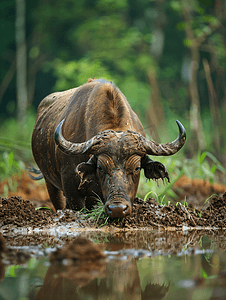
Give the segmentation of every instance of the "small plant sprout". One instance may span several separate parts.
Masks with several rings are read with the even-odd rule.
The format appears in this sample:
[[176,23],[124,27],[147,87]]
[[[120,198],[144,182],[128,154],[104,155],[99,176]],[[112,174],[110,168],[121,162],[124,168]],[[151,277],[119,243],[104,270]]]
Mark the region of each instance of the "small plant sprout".
[[183,206],[188,207],[188,205],[187,200],[185,195],[184,204],[185,205]]
[[166,195],[165,195],[161,198],[160,203],[160,205],[163,205],[163,201],[164,201]]
[[199,212],[198,213],[199,217],[202,218],[202,211],[201,211]]
[[148,192],[145,196],[144,199],[145,202],[147,200],[150,195],[151,197],[151,194],[153,194],[153,198],[160,204],[158,205],[163,205],[164,199],[165,199],[165,195],[162,196],[162,198],[159,194],[158,196],[157,193],[153,191]]
[[149,192],[145,195],[144,200],[145,202],[147,200],[150,195],[151,197],[151,194],[154,194],[156,202],[157,200],[158,202],[158,196],[155,192],[151,191]]
[[217,196],[217,194],[212,194],[211,196],[206,199],[202,206],[202,210],[204,206],[213,196]]
[[216,194],[212,194],[211,196],[206,199],[203,205],[204,205],[214,196],[219,196]]

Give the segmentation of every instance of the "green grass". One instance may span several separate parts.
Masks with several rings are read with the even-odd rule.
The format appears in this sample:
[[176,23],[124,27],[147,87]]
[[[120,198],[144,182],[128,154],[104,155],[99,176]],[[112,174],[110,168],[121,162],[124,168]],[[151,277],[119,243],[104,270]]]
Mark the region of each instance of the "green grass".
[[[177,180],[183,175],[191,179],[200,178],[205,181],[209,181],[212,185],[216,181],[218,181],[218,174],[223,175],[225,179],[226,170],[213,154],[206,152],[199,152],[197,156],[191,159],[187,159],[180,155],[181,156],[161,157],[157,159],[164,164],[169,173],[171,183],[164,185],[160,179],[158,184],[151,180],[148,182],[143,173],[141,175],[140,181],[137,193],[138,197],[144,198],[145,200],[149,197],[154,196],[155,200],[162,204],[167,204],[169,199],[177,200],[177,196],[174,192],[172,188]],[[163,199],[164,195],[166,197]]]
[[0,182],[7,181],[7,183],[4,187],[4,191],[2,196],[7,197],[9,190],[16,191],[17,189],[17,181],[12,178],[16,173],[20,178],[22,171],[26,170],[25,169],[25,162],[33,162],[33,158],[31,148],[31,139],[33,128],[35,123],[36,115],[33,111],[29,111],[26,118],[26,122],[22,125],[15,118],[8,119],[1,123],[0,130]]
[[97,203],[91,210],[83,209],[79,212],[82,213],[84,218],[89,220],[94,221],[95,225],[98,225],[100,222],[102,227],[103,226],[107,224],[109,218],[110,217],[106,214],[104,205],[101,200],[99,200],[98,198]]
[[144,200],[145,202],[148,198],[152,197],[161,205],[165,204],[164,199],[165,199],[165,195],[164,195],[161,197],[154,192],[152,191],[149,192],[145,195]]

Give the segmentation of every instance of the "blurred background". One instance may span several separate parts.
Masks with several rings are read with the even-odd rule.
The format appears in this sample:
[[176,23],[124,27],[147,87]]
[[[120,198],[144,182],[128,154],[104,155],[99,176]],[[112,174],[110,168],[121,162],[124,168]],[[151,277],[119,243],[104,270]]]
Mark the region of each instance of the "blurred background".
[[[226,166],[226,121],[224,117],[226,110],[226,87],[225,83],[226,57],[226,2],[221,0],[75,0],[6,0],[0,2],[1,28],[0,59],[1,63],[0,84],[0,168],[2,181],[7,174],[23,167],[24,163],[33,162],[30,143],[37,108],[41,100],[50,93],[76,87],[86,82],[90,78],[105,78],[113,81],[126,96],[133,110],[138,114],[148,136],[158,142],[167,142],[176,138],[178,130],[175,120],[179,119],[184,125],[187,131],[187,143],[175,159],[181,158],[182,163],[194,159],[200,165],[206,157],[208,164],[207,171],[214,175],[218,169],[225,175],[223,166]],[[225,177],[218,177],[224,183]]]

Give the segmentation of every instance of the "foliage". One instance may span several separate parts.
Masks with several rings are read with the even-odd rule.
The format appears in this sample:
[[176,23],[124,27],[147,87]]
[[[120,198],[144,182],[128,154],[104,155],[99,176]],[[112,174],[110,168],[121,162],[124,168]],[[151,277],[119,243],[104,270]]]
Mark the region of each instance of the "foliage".
[[[225,1],[201,1],[195,0],[191,3],[187,0],[151,1],[147,0],[135,1],[102,0],[86,1],[59,0],[41,1],[34,0],[33,2],[26,2],[26,29],[28,60],[28,94],[29,106],[34,104],[35,110],[41,100],[53,91],[71,88],[84,83],[90,78],[104,77],[115,82],[127,97],[132,107],[139,116],[146,128],[151,128],[151,136],[154,131],[160,132],[164,122],[168,124],[173,116],[186,121],[188,132],[190,125],[190,95],[189,88],[192,52],[196,46],[199,59],[197,74],[202,120],[205,131],[207,151],[218,151],[217,158],[221,160],[225,147],[225,133],[221,131],[221,147],[213,142],[215,125],[210,107],[210,98],[202,62],[205,58],[209,63],[211,70],[211,75],[217,99],[222,121],[218,125],[224,128],[226,123],[223,118],[225,93],[224,71],[226,70],[226,57],[224,33],[225,29]],[[17,107],[16,103],[15,60],[15,2],[10,0],[1,2],[1,18],[4,31],[0,51],[1,68],[0,80],[2,95],[0,91],[0,119],[15,117]],[[156,123],[149,115],[152,110],[158,113],[158,105],[164,107],[162,118]],[[18,124],[11,121],[3,129],[16,128]],[[19,139],[20,129],[15,136]],[[2,132],[0,128],[0,137]]]
[[31,150],[31,137],[36,117],[35,113],[33,111],[29,111],[24,124],[20,124],[16,119],[10,118],[4,121],[0,126],[0,158],[2,153],[6,151],[9,152],[14,150],[14,156],[18,159],[27,160],[31,159],[32,155]]
[[214,181],[215,180],[217,179],[216,175],[216,171],[217,171],[226,175],[226,170],[222,165],[216,158],[214,155],[208,152],[202,152],[204,153],[199,152],[196,158],[191,159],[189,160],[185,160],[185,164],[183,166],[183,170],[184,174],[190,178],[201,178],[204,180],[210,181],[212,185]]
[[3,159],[4,160],[0,161],[0,167],[1,173],[0,171],[1,176],[1,180],[3,180],[8,177],[13,173],[15,173],[19,170],[23,169],[24,167],[23,163],[20,161],[18,161],[14,160],[14,153],[12,152],[9,153],[5,152],[3,154]]
[[83,58],[78,61],[70,61],[66,63],[59,59],[53,60],[52,67],[57,78],[55,86],[55,90],[64,90],[72,88],[74,86],[78,86],[84,84],[88,78],[104,78],[108,80],[112,80],[112,77],[105,66],[100,61],[96,60],[93,61],[89,59]]
[[[226,127],[225,110],[225,79],[226,63],[225,36],[226,16],[224,12],[226,7],[225,1],[193,1],[183,0],[156,1],[144,0],[140,1],[98,0],[89,1],[57,0],[26,2],[26,31],[28,59],[28,91],[29,109],[26,122],[22,127],[15,119],[17,106],[16,100],[15,61],[15,2],[11,0],[1,2],[2,38],[0,49],[1,72],[0,77],[0,116],[1,120],[0,133],[0,159],[4,162],[3,153],[14,151],[14,161],[33,159],[30,144],[32,131],[35,121],[35,110],[42,99],[52,92],[71,88],[87,82],[88,78],[101,77],[112,81],[118,85],[141,120],[147,134],[159,142],[168,135],[173,138],[175,131],[171,127],[172,121],[178,118],[186,127],[188,139],[184,148],[186,152],[183,157],[167,158],[160,159],[168,169],[171,176],[171,183],[166,186],[147,183],[142,175],[138,195],[144,197],[150,190],[162,199],[162,195],[175,196],[171,188],[175,181],[183,174],[189,177],[200,177],[213,183],[219,171],[225,174],[225,168],[219,163],[225,161],[225,133],[222,129]],[[194,51],[196,51],[198,93],[206,146],[205,154],[195,153],[196,144],[192,138],[191,103],[191,93],[189,86],[191,79],[192,62]],[[208,61],[213,88],[212,93],[208,84],[203,65],[204,60]],[[215,140],[217,128],[220,133],[219,144]],[[192,155],[193,159],[184,159]]]
[[21,175],[21,171],[25,169],[25,166],[23,162],[19,160],[20,161],[15,160],[14,158],[14,154],[13,152],[7,153],[9,152],[4,152],[2,157],[3,157],[1,161],[0,162],[0,178],[1,182],[6,180],[6,184],[4,186],[4,195],[2,196],[6,197],[8,194],[8,192],[9,190],[16,191],[17,187],[17,182],[13,177],[14,174],[18,174],[19,178]]
[[6,184],[4,186],[4,192],[3,196],[8,196],[9,190],[16,191],[17,189],[17,180],[12,176],[16,174],[20,177],[23,170],[25,170],[25,161],[27,162],[32,159],[31,144],[31,136],[35,120],[35,115],[31,110],[27,115],[26,121],[23,125],[19,123],[13,118],[8,119],[4,121],[0,127],[0,178],[1,182],[6,180]]

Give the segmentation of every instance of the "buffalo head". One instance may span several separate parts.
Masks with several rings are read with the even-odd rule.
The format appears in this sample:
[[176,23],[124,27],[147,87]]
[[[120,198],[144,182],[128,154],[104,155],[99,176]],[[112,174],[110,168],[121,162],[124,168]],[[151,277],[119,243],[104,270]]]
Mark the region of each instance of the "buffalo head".
[[62,120],[55,130],[55,141],[61,151],[69,155],[78,155],[89,154],[90,158],[87,162],[83,162],[78,165],[75,170],[80,177],[80,184],[78,189],[81,189],[90,184],[92,186],[94,182],[98,182],[101,188],[99,195],[105,204],[106,213],[111,217],[123,217],[131,213],[133,201],[136,195],[139,181],[141,168],[143,168],[146,178],[155,180],[160,179],[169,181],[169,176],[167,171],[161,163],[150,159],[147,154],[159,156],[166,156],[175,154],[185,144],[186,133],[182,124],[178,120],[177,122],[179,129],[179,134],[176,140],[170,143],[163,144],[159,144],[153,141],[148,140],[139,133],[127,130],[126,132],[116,132],[112,130],[107,130],[102,132],[85,142],[81,143],[73,143],[64,139],[61,131],[64,120]]

